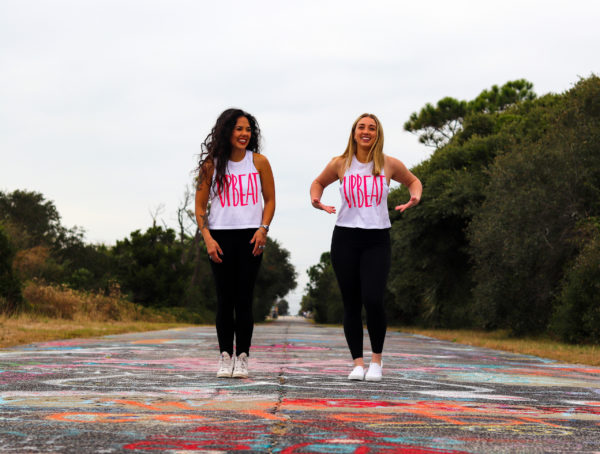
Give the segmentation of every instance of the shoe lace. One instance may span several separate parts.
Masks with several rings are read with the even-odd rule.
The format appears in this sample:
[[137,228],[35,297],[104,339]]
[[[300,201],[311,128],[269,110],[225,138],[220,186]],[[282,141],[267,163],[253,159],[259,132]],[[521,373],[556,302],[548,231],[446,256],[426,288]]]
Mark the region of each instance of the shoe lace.
[[222,354],[220,357],[219,363],[219,367],[220,369],[224,369],[228,368],[230,364],[231,358],[227,357],[226,355]]
[[244,356],[238,356],[236,362],[236,370],[238,367],[239,364],[239,369],[247,369],[247,366],[248,360],[247,356],[243,355]]

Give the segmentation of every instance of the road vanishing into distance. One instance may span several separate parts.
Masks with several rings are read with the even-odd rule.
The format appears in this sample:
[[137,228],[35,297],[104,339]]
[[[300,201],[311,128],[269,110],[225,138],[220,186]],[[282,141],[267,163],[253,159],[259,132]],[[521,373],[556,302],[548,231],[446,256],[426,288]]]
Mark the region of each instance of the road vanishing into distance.
[[215,329],[211,326],[41,343],[0,350],[0,453],[134,453],[138,452],[195,453],[245,452],[264,453],[418,453],[600,453],[600,369],[457,344],[388,330],[384,352],[384,377],[382,382],[353,382],[346,380],[352,365],[341,327],[317,326],[296,317],[280,317],[277,321],[255,326],[248,379],[216,379],[218,350]]

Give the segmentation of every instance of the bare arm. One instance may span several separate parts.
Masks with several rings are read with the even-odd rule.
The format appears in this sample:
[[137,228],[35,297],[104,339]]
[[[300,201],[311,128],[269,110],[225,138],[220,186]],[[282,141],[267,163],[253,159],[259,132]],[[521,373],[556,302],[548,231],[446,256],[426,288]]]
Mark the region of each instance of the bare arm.
[[418,205],[422,195],[422,185],[419,179],[411,172],[406,167],[400,160],[386,155],[386,165],[389,170],[389,174],[392,179],[402,184],[408,188],[410,196],[410,200],[406,203],[395,207],[395,210],[402,212],[411,207]]
[[323,210],[330,214],[336,211],[334,206],[328,206],[324,205],[320,202],[324,189],[330,184],[339,179],[339,174],[343,160],[337,156],[336,158],[332,159],[321,173],[312,183],[310,187],[310,196],[313,207]]
[[[261,181],[262,193],[264,202],[263,215],[261,225],[270,225],[274,215],[276,202],[275,201],[275,187],[273,173],[268,159],[262,155],[254,154],[254,163],[259,173]],[[267,232],[263,227],[259,227],[253,236],[251,241],[254,245],[253,254],[257,255],[261,254],[266,243],[267,239]]]
[[201,170],[202,174],[200,178],[200,182],[197,187],[195,198],[195,214],[198,227],[202,235],[207,248],[207,252],[210,258],[217,263],[223,262],[220,257],[223,253],[219,245],[211,236],[208,226],[208,218],[207,207],[214,168],[211,163],[205,163]]

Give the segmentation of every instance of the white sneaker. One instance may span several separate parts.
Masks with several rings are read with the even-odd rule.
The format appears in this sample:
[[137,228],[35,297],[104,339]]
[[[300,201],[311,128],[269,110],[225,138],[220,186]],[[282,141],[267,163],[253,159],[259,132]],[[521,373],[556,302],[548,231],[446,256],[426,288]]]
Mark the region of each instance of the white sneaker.
[[355,366],[351,373],[348,375],[348,379],[351,380],[358,380],[360,381],[364,380],[365,376],[365,370],[363,366]]
[[383,363],[382,361],[381,365],[373,362],[371,362],[369,366],[368,370],[365,376],[365,380],[368,381],[381,381],[382,377],[382,367]]
[[248,357],[245,353],[241,353],[243,354],[238,355],[235,361],[235,365],[232,376],[234,378],[248,378]]
[[219,369],[217,373],[217,378],[227,378],[231,377],[234,369],[234,365],[235,361],[233,357],[232,357],[226,352],[222,352],[219,359]]

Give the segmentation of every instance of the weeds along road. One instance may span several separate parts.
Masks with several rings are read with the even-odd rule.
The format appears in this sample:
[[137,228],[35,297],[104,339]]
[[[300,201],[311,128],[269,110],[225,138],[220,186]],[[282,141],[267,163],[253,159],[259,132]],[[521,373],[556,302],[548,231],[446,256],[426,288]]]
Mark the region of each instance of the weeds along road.
[[600,452],[600,370],[585,366],[561,364],[538,358],[464,346],[419,336],[388,332],[384,353],[384,379],[381,383],[347,381],[351,363],[341,328],[317,326],[296,318],[280,318],[274,323],[255,326],[249,379],[216,379],[217,353],[215,327],[203,327],[44,343],[0,350],[0,451],[10,453],[124,453],[150,451],[180,453],[202,452],[345,453],[395,453]]

